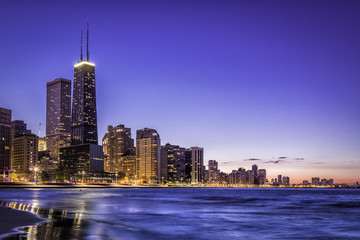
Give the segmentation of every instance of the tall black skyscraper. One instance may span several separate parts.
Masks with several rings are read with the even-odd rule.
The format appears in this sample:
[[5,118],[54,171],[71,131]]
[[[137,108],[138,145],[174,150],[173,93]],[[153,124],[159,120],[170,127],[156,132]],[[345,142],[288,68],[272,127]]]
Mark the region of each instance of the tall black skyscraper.
[[73,99],[72,104],[71,139],[71,146],[61,148],[59,153],[60,159],[60,168],[63,172],[65,176],[65,179],[77,181],[80,176],[89,176],[94,173],[102,173],[104,170],[104,156],[102,146],[98,146],[97,119],[95,83],[95,64],[89,61],[88,41],[89,35],[89,31],[87,31],[87,52],[86,60],[83,59],[82,48],[82,32],[81,35],[81,51],[80,60],[74,67]]
[[7,173],[10,168],[11,139],[11,110],[3,108],[0,107],[0,170],[3,175],[2,176],[4,180],[6,178],[5,174]]
[[[94,144],[98,144],[97,121],[96,101],[95,82],[95,65],[89,61],[89,55],[88,46],[89,32],[87,29],[87,59],[83,61],[82,46],[81,47],[81,54],[79,63],[74,66],[74,79],[73,90],[72,113],[71,138],[71,145],[76,145],[90,143]],[[82,44],[82,38],[81,40],[81,46]]]

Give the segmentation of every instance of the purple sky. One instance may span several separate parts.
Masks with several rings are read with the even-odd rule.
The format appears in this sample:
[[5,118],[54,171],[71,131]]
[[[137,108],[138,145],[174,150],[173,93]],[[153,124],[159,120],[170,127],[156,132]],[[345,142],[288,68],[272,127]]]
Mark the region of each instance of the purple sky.
[[86,28],[86,20],[90,21],[90,58],[96,65],[97,100],[99,132],[100,141],[109,125],[124,124],[132,129],[134,139],[137,129],[148,127],[157,129],[164,144],[168,142],[185,147],[200,146],[205,148],[205,160],[217,159],[221,169],[228,172],[239,167],[249,168],[255,163],[268,170],[269,179],[279,174],[289,175],[293,182],[314,176],[334,178],[336,182],[359,182],[360,155],[360,1],[189,1],[57,1],[15,1],[0,2],[0,106],[13,110],[13,119],[24,120],[34,132],[38,134],[39,122],[43,124],[41,136],[45,134],[45,116],[46,82],[59,77],[73,79],[73,65],[79,60],[80,28]]

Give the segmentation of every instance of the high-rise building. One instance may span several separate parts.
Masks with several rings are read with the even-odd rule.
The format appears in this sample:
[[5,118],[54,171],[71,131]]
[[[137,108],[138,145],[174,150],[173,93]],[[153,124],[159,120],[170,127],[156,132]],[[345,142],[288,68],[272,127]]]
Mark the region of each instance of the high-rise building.
[[168,143],[166,145],[162,146],[161,151],[161,166],[160,175],[161,179],[164,179],[173,182],[178,182],[180,183],[185,180],[185,148],[180,147],[177,145],[172,145]]
[[11,156],[11,168],[19,177],[27,179],[34,178],[33,174],[38,166],[38,137],[34,134],[32,134],[30,130],[28,130],[24,121],[16,120],[11,122],[12,128],[11,133],[12,137]]
[[209,160],[208,165],[208,176],[209,180],[208,178],[209,183],[216,183],[218,180],[219,171],[218,168],[218,162],[215,160]]
[[283,185],[288,186],[290,185],[290,178],[288,176],[284,176],[282,181]]
[[71,145],[70,144],[71,122],[71,80],[66,79],[62,78],[59,78],[47,83],[47,90],[46,113],[46,145],[50,153],[50,157],[54,159],[55,161],[59,159],[59,148]]
[[263,185],[266,183],[266,169],[260,169],[258,170],[258,174],[257,178],[258,184]]
[[79,175],[83,176],[85,174],[103,172],[104,168],[104,156],[102,146],[98,146],[97,121],[96,99],[95,84],[95,64],[90,62],[89,57],[88,45],[89,31],[87,31],[87,56],[86,60],[83,59],[82,48],[82,33],[81,36],[81,49],[80,60],[74,67],[74,74],[73,95],[71,125],[71,146],[60,148],[60,166],[69,181],[74,178],[75,182]]
[[86,144],[88,143],[93,144],[98,144],[97,119],[96,98],[95,75],[95,64],[90,62],[89,57],[88,45],[88,41],[89,31],[87,31],[87,59],[83,60],[82,49],[81,47],[81,51],[80,62],[74,66],[74,76],[73,93],[72,110],[71,133],[71,145]]
[[0,107],[0,171],[1,177],[4,181],[6,178],[6,173],[10,170],[11,164],[10,166],[11,160],[11,110],[3,108]]
[[122,172],[122,157],[131,153],[131,151],[134,147],[134,141],[131,137],[131,129],[127,128],[123,125],[119,125],[115,127],[111,126],[108,126],[108,132],[104,136],[102,141],[103,145],[103,149],[105,157],[104,162],[104,168],[105,172],[113,173],[117,173]]
[[187,153],[186,155],[187,159],[186,161],[190,163],[191,163],[191,183],[202,183],[204,178],[204,171],[203,173],[204,167],[204,163],[203,165],[204,157],[204,149],[199,147],[192,147],[188,149],[186,149]]
[[137,131],[136,144],[136,175],[137,179],[140,179],[144,181],[161,180],[160,177],[161,162],[160,161],[160,151],[161,147],[160,142],[160,137],[156,130],[152,129],[145,128]]
[[33,134],[30,132],[32,131],[27,129],[27,124],[23,121],[19,120],[15,120],[11,122],[11,127],[12,125],[11,131],[11,135],[12,139],[16,137],[28,134]]
[[278,182],[280,184],[282,184],[282,175],[278,175],[277,183]]
[[320,184],[320,178],[318,177],[313,177],[311,183],[313,186],[319,186]]

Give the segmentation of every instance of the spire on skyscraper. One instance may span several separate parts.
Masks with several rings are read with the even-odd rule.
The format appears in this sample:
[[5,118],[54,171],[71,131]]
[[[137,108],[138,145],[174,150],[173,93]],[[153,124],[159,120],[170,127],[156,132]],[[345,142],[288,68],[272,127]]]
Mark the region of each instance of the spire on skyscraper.
[[89,43],[89,24],[87,20],[87,61],[89,61],[89,51],[88,47]]
[[83,47],[83,31],[81,28],[81,52],[80,61],[83,61],[83,51],[82,53]]

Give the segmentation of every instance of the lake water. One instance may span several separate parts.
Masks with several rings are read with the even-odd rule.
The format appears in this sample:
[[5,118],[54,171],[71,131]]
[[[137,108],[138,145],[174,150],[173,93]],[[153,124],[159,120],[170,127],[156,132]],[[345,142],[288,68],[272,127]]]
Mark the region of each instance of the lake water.
[[24,234],[8,237],[7,239],[65,239],[195,239],[336,239],[360,239],[360,189],[303,189],[267,188],[149,188],[85,188],[81,189],[73,188],[64,188],[60,189],[0,189],[0,201],[27,204],[33,208],[41,207],[40,215],[52,220],[34,227],[26,228]]

